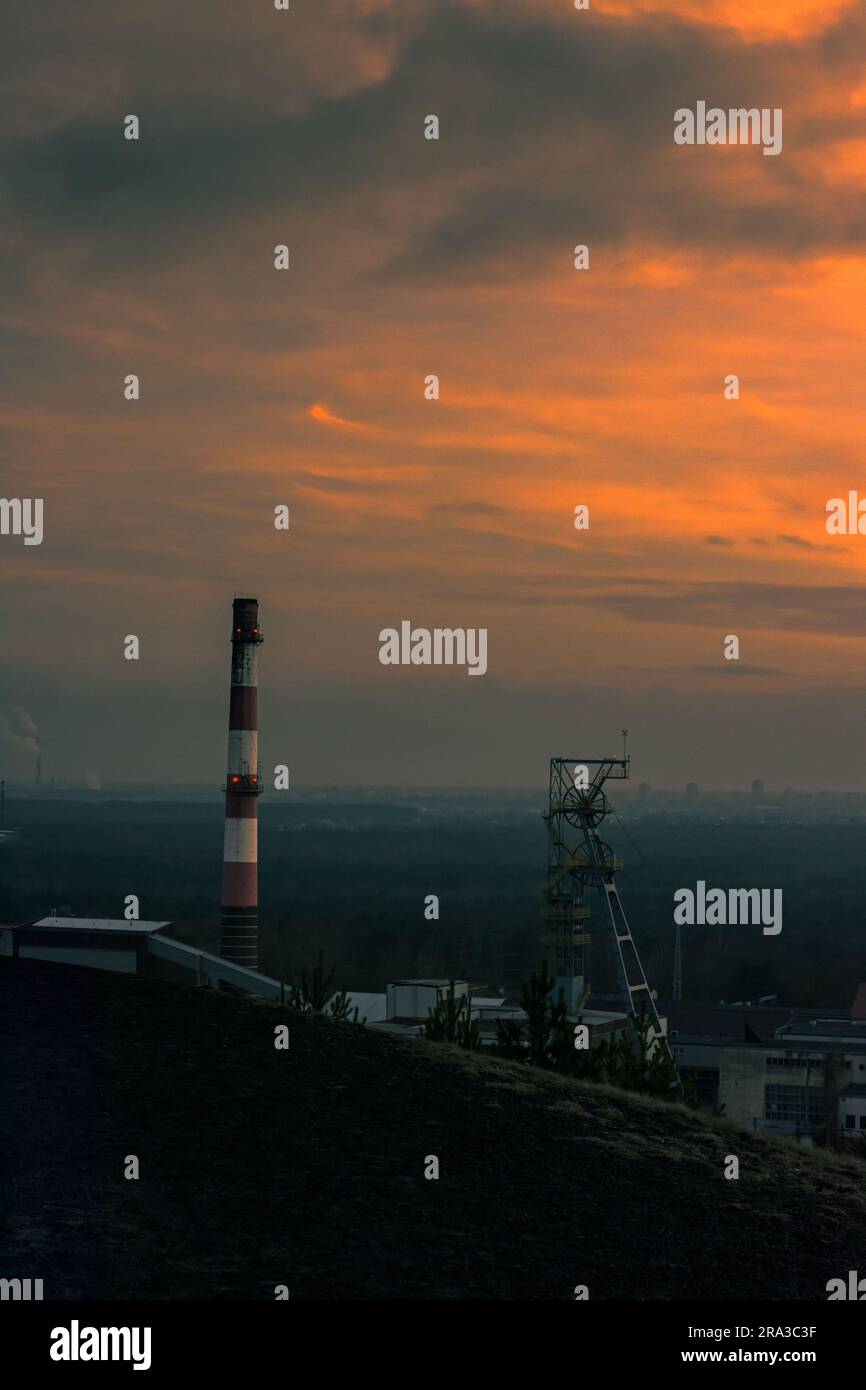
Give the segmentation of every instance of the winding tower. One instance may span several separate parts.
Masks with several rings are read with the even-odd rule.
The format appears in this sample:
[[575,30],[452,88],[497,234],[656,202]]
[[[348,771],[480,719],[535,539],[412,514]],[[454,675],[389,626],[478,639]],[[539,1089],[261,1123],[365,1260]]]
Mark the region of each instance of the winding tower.
[[[588,974],[591,948],[606,947],[613,969],[615,1007],[630,1017],[645,1008],[657,1039],[670,1052],[618,891],[617,874],[624,866],[598,832],[612,808],[604,790],[608,779],[627,779],[630,765],[624,729],[622,758],[550,758],[549,808],[545,814],[549,835],[548,879],[546,883],[542,954],[554,979],[554,994],[563,991],[570,1014],[578,1012],[591,984]],[[599,925],[593,934],[588,928],[595,907]]]

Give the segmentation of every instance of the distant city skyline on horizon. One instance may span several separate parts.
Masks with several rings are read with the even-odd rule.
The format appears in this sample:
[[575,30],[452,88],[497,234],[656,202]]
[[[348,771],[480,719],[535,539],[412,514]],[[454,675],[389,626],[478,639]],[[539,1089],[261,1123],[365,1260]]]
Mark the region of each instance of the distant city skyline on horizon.
[[[404,797],[463,795],[491,796],[542,797],[547,793],[545,785],[489,784],[357,783],[310,783],[292,787],[288,792],[288,803],[310,796],[345,795],[353,793],[383,796],[391,794]],[[213,797],[216,802],[222,799],[225,787],[217,782],[113,781],[100,779],[99,787],[88,787],[86,778],[48,779],[37,785],[32,779],[7,777],[0,773],[7,792],[20,792],[37,799],[50,799],[53,793],[82,792],[92,795],[110,796],[112,792],[127,791],[157,792],[161,790],[177,795],[186,792]],[[753,786],[725,787],[701,785],[691,781],[681,786],[656,785],[642,781],[617,787],[616,798],[641,800],[645,788],[653,796],[688,799],[692,788],[694,796],[700,798],[736,798],[755,799]],[[851,798],[866,797],[866,788],[843,789],[798,787],[774,787],[762,782],[760,794],[763,799],[786,796]],[[262,792],[262,802],[273,804],[282,795],[266,788]]]

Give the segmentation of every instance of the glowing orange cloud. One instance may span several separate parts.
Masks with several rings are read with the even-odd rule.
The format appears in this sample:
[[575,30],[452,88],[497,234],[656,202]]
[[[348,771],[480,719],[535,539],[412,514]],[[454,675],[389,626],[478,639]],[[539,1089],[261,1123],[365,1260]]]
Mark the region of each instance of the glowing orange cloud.
[[632,19],[642,19],[651,16],[672,16],[708,25],[733,28],[744,38],[759,40],[766,37],[785,37],[796,38],[823,30],[835,22],[847,11],[856,8],[857,0],[774,0],[723,0],[600,0],[598,8],[601,13]]
[[340,428],[365,432],[371,432],[371,427],[360,422],[348,420],[332,413],[321,403],[317,402],[311,406],[308,412],[311,418],[321,423]]

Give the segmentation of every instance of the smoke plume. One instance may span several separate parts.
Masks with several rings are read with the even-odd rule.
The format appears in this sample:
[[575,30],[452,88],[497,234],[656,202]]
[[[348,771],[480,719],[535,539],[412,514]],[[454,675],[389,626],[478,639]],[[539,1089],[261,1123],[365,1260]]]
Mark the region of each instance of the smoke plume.
[[12,720],[0,715],[0,737],[10,746],[20,751],[36,753],[39,749],[40,739],[38,726],[31,716],[23,709],[17,708],[12,711]]

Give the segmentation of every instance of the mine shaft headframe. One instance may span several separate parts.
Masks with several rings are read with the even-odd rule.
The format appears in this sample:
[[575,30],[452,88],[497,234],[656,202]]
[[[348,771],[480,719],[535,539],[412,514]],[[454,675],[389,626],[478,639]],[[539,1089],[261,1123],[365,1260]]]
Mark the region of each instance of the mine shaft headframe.
[[630,759],[626,747],[627,730],[623,730],[623,758],[567,758],[555,757],[550,759],[550,793],[549,808],[544,817],[550,822],[560,815],[574,828],[595,829],[607,815],[611,809],[604,792],[604,783],[608,778],[628,779]]
[[607,758],[555,757],[550,759],[550,814],[563,813],[570,820],[577,814],[583,813],[595,824],[606,815],[608,808],[603,789],[604,783],[609,779],[628,779],[630,759],[626,756],[622,758]]
[[628,729],[622,729],[623,756],[619,758],[607,758],[555,757],[550,759],[551,777],[551,789],[560,781],[565,785],[575,786],[574,768],[579,767],[587,768],[589,786],[600,787],[607,778],[629,779],[630,756],[627,751]]
[[550,758],[550,786],[554,784],[555,772],[573,787],[575,767],[586,767],[590,787],[599,787],[610,777],[627,778],[631,759],[628,753],[628,729],[623,729],[623,756],[619,758]]

